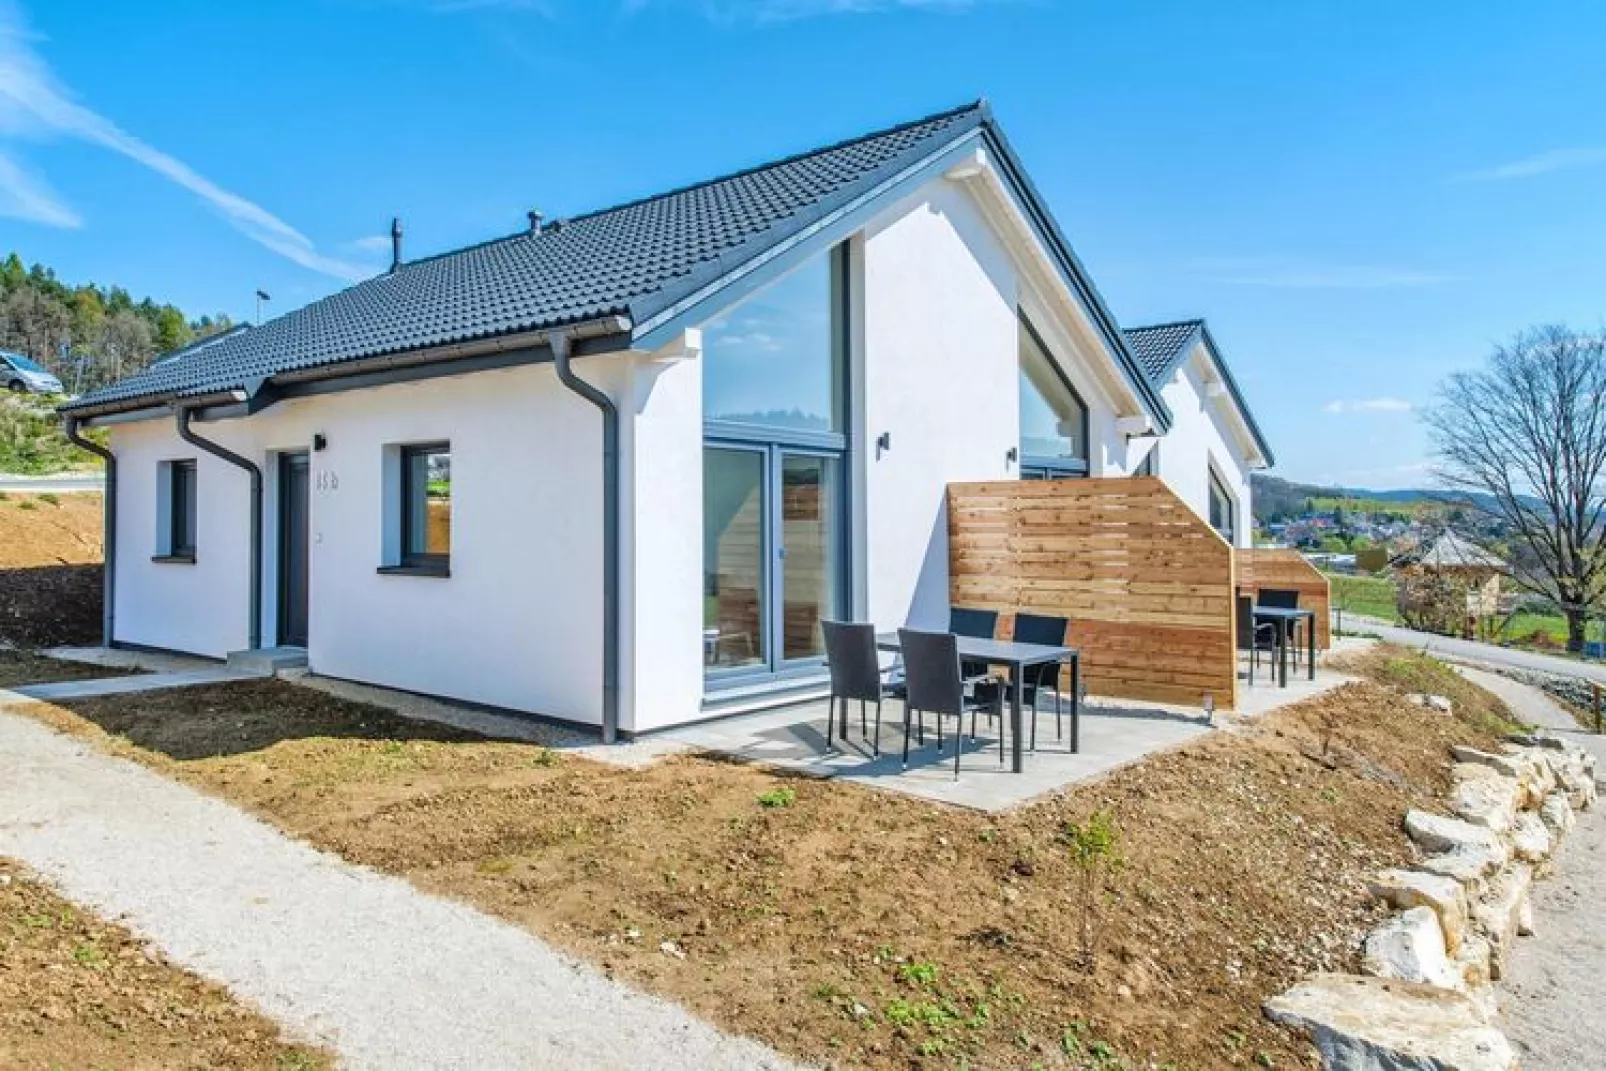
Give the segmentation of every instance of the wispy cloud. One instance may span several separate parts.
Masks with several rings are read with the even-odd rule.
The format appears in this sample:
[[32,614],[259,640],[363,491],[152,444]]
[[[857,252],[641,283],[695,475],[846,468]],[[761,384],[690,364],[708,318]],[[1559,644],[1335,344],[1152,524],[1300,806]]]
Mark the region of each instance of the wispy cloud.
[[750,22],[757,23],[781,23],[821,17],[875,14],[893,12],[942,12],[955,13],[988,6],[1021,2],[1025,0],[622,0],[621,10],[628,15],[652,8],[677,6],[694,9],[712,21],[724,23]]
[[[370,274],[365,268],[320,253],[310,239],[259,205],[210,181],[178,159],[150,145],[75,100],[33,50],[35,40],[16,5],[0,0],[0,136],[43,138],[64,137],[99,146],[134,161],[192,193],[247,237],[284,257],[311,270],[343,279],[358,279]],[[76,220],[76,213],[54,199],[39,200],[42,188],[37,181],[27,188],[36,209],[42,206]]]
[[14,160],[0,153],[0,216],[61,228],[76,228],[82,226],[82,220],[71,208],[60,200],[42,179],[30,173]]
[[1195,274],[1208,281],[1232,285],[1287,289],[1375,290],[1426,287],[1456,281],[1455,276],[1439,272],[1380,265],[1323,263],[1278,257],[1235,257],[1206,259],[1193,262]]
[[388,235],[381,234],[361,237],[346,243],[350,248],[357,251],[367,253],[375,253],[387,251],[391,248],[392,240]]
[[1382,396],[1374,398],[1357,400],[1334,400],[1322,407],[1324,411],[1331,414],[1356,413],[1391,413],[1410,412],[1414,407],[1410,402],[1393,396]]
[[1463,181],[1500,181],[1529,178],[1560,171],[1606,164],[1606,147],[1576,147],[1549,151],[1488,168],[1465,172],[1454,177]]

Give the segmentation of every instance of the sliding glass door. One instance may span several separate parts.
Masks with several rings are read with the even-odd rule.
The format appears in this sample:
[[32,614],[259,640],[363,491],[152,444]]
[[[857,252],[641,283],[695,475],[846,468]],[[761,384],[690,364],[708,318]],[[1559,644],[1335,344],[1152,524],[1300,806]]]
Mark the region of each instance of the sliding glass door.
[[704,450],[704,662],[711,684],[815,669],[824,657],[822,621],[841,616],[845,584],[841,458],[831,453],[766,444],[710,442]]

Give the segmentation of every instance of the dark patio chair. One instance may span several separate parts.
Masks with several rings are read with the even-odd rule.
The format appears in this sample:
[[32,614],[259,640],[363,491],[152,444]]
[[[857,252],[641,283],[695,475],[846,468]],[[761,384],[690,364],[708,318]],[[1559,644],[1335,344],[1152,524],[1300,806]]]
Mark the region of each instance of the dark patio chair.
[[[957,636],[986,639],[996,638],[998,615],[997,611],[959,607],[952,607],[950,611],[950,632]],[[997,687],[998,674],[985,662],[971,659],[961,661],[961,671],[967,686],[975,693]],[[972,709],[971,737],[973,742],[977,739],[977,711]],[[1000,703],[997,708],[1001,719],[1002,707]]]
[[[941,723],[944,717],[955,716],[957,723],[954,733],[954,779],[958,779],[963,743],[963,715],[974,711],[981,700],[967,694],[967,686],[961,672],[956,637],[953,633],[935,633],[900,628],[899,632],[907,689],[902,764],[907,769],[909,744],[913,721],[918,718],[923,732],[923,717],[926,712],[934,713],[937,720],[939,750],[942,745]],[[999,734],[1000,762],[1003,757],[1004,733]]]
[[[993,639],[996,635],[998,615],[997,611],[958,607],[953,607],[950,611],[949,631],[955,635],[984,639]],[[977,680],[989,676],[990,670],[986,663],[974,660],[965,660],[962,664],[962,672],[967,680]]]
[[[823,620],[822,625],[831,684],[830,709],[828,720],[828,747],[833,747],[839,707],[845,734],[849,701],[858,700],[861,717],[861,733],[871,740],[873,752],[878,757],[882,702],[889,692],[879,662],[874,625]],[[875,732],[872,737],[868,730],[867,705],[873,702],[875,706]]]
[[[1059,684],[1059,679],[1064,666],[1059,663],[1049,663],[1028,668],[1023,679],[1024,698],[1031,704],[1032,716],[1030,748],[1035,751],[1035,734],[1041,693],[1045,690],[1053,691],[1057,739],[1063,740],[1063,714]],[[1016,613],[1013,639],[1017,642],[1048,646],[1062,646],[1066,644],[1070,623],[1069,618]],[[1079,701],[1079,696],[1072,701]]]
[[[1259,590],[1256,599],[1258,605],[1282,609],[1299,609],[1299,592],[1295,590],[1263,588]],[[1296,667],[1302,663],[1303,645],[1296,643],[1294,633],[1297,626],[1291,622],[1286,625],[1285,639],[1289,646]]]
[[1258,663],[1258,655],[1262,650],[1270,654],[1276,652],[1277,626],[1271,623],[1256,625],[1253,616],[1254,601],[1250,595],[1238,595],[1237,600],[1236,629],[1238,650],[1248,652],[1250,658],[1248,682],[1252,687]]

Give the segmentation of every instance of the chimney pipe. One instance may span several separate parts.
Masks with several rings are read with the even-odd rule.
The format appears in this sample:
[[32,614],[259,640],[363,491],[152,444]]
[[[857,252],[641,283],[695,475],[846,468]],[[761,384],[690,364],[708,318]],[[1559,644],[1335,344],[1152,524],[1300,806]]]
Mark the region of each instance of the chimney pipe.
[[528,233],[533,236],[539,234],[542,226],[543,216],[541,212],[537,210],[530,210],[527,214],[529,224]]
[[399,217],[395,217],[392,223],[391,234],[393,255],[392,259],[391,272],[397,271],[402,265],[402,239],[403,231]]

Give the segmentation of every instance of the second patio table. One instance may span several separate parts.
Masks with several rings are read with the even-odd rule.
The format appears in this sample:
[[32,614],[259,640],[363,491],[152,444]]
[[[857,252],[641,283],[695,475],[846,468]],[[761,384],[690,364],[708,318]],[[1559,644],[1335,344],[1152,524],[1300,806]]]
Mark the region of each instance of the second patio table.
[[[960,635],[956,637],[959,657],[964,662],[972,661],[1009,667],[1011,671],[1011,698],[1012,768],[1016,774],[1024,771],[1022,716],[1025,670],[1030,667],[1056,663],[1069,663],[1071,670],[1071,714],[1072,718],[1071,749],[1073,753],[1079,750],[1079,652],[1076,648],[1013,642]],[[898,634],[894,632],[877,634],[877,645],[880,650],[895,653],[902,652]]]

